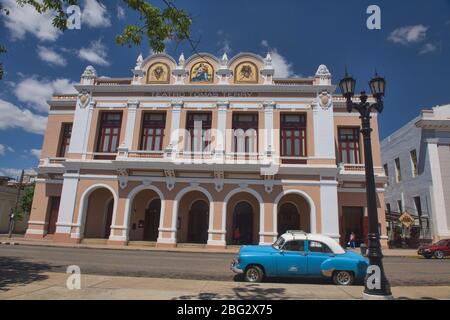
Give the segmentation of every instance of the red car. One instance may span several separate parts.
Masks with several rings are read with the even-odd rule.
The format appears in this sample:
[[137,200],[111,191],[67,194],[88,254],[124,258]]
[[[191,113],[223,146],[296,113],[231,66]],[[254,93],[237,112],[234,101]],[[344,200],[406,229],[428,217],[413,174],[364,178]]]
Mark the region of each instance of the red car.
[[419,247],[418,252],[419,255],[421,255],[427,259],[431,259],[434,255],[437,259],[442,259],[446,256],[450,256],[450,241],[449,239],[445,239],[431,245],[423,246]]

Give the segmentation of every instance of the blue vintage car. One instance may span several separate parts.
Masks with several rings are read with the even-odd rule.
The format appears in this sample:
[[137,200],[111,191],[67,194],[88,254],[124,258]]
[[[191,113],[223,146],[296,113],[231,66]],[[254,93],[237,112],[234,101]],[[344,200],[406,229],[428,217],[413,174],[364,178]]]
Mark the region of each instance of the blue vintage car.
[[261,282],[264,277],[322,277],[331,278],[336,285],[352,285],[355,280],[360,280],[364,278],[368,265],[368,260],[362,256],[354,252],[345,250],[333,239],[323,235],[313,234],[309,234],[299,231],[289,231],[284,234],[271,246],[242,246],[238,255],[233,260],[231,266],[232,271],[236,273],[244,274],[245,280],[249,282]]

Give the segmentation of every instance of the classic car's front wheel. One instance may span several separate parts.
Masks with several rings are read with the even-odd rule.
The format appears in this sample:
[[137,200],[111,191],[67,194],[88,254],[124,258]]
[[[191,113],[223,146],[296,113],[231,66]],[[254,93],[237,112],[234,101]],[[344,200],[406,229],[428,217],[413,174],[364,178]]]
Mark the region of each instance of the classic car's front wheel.
[[354,281],[354,277],[352,272],[346,271],[335,271],[333,276],[333,280],[334,284],[339,285],[347,286],[352,285]]
[[258,283],[262,281],[264,274],[263,270],[260,267],[256,266],[250,266],[246,269],[245,274],[245,279],[247,282]]
[[438,259],[443,259],[445,256],[443,252],[439,250],[437,250],[436,252],[435,250],[434,256]]

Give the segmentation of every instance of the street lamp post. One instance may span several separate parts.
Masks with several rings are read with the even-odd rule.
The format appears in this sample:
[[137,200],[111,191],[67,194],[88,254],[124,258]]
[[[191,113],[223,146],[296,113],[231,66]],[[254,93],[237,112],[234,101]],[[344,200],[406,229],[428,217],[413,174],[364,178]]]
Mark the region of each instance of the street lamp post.
[[364,148],[365,170],[368,217],[369,221],[368,226],[368,253],[369,265],[365,280],[364,298],[373,299],[391,299],[392,297],[389,283],[385,275],[382,260],[383,256],[381,250],[379,225],[377,209],[376,190],[373,163],[371,136],[372,129],[370,124],[371,114],[374,111],[381,113],[384,107],[382,99],[384,95],[386,82],[384,78],[380,77],[376,74],[374,78],[369,83],[373,96],[376,100],[375,104],[368,102],[368,95],[363,91],[360,96],[360,102],[356,103],[351,100],[355,92],[356,80],[349,76],[346,73],[345,78],[341,80],[339,85],[342,93],[347,101],[347,111],[351,113],[354,108],[360,113],[361,117],[362,127],[361,132],[364,139]]

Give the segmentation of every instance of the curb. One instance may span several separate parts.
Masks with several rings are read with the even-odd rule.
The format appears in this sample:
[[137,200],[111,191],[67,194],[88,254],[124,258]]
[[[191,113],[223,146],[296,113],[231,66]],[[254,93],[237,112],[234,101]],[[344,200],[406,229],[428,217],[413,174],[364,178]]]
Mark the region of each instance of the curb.
[[[236,254],[238,251],[217,251],[211,250],[211,251],[203,249],[204,250],[185,250],[173,249],[149,247],[148,248],[144,247],[122,246],[119,247],[115,246],[104,246],[98,247],[85,244],[67,244],[61,245],[50,242],[48,243],[37,242],[22,240],[14,241],[10,241],[0,240],[0,245],[12,245],[35,246],[43,247],[64,248],[86,249],[109,250],[131,251],[135,251],[160,252],[167,252],[174,253],[172,252],[189,253],[198,253],[221,254]],[[383,252],[383,257],[414,258],[420,258],[420,256],[404,254],[400,253],[392,255],[390,254],[386,254]]]
[[2,241],[1,240],[0,245],[13,245],[11,246],[19,245],[19,243],[14,242],[10,242]]

